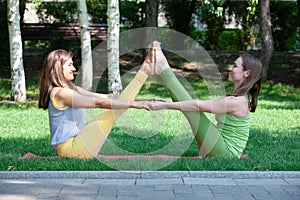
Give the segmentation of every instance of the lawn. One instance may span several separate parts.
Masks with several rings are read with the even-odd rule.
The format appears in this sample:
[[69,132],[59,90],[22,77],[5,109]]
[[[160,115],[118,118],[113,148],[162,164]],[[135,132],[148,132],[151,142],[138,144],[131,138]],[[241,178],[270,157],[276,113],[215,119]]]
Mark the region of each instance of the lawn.
[[[252,114],[250,137],[244,153],[249,154],[247,159],[212,158],[194,159],[188,157],[198,155],[197,146],[193,139],[191,131],[186,120],[179,111],[162,111],[152,112],[130,109],[118,120],[102,149],[100,153],[107,155],[130,155],[134,154],[145,155],[167,154],[172,155],[183,155],[183,158],[171,160],[137,158],[139,159],[116,160],[96,159],[87,160],[52,158],[57,155],[54,149],[49,144],[49,128],[47,111],[37,108],[37,81],[33,79],[27,82],[27,95],[30,101],[22,104],[7,101],[10,91],[10,81],[0,78],[0,94],[1,98],[0,107],[1,112],[0,129],[0,155],[1,159],[0,166],[0,171],[13,170],[140,170],[256,170],[260,171],[273,170],[300,170],[300,128],[299,124],[300,114],[300,88],[295,88],[291,86],[278,83],[278,84],[263,83],[257,111]],[[169,99],[167,91],[158,84],[148,83],[142,89],[138,98],[154,98]],[[187,79],[195,91],[195,95],[199,98],[208,98],[205,83],[200,79]],[[43,156],[48,156],[44,159],[17,160],[28,151]],[[101,109],[87,110],[88,120],[92,119]]]

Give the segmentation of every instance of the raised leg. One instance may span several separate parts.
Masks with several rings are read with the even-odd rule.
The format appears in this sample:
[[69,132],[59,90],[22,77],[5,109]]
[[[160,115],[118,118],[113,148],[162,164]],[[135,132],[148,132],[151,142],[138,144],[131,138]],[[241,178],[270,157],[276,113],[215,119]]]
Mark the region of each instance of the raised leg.
[[[201,156],[214,156],[218,155],[225,156],[231,156],[231,154],[227,148],[225,143],[219,131],[215,125],[211,122],[203,112],[183,112],[189,123],[193,131]],[[177,101],[192,100],[192,98],[186,90],[179,81],[171,69],[160,47],[160,43],[158,43],[153,47],[155,47],[156,59],[156,73],[159,74],[163,81],[165,86],[168,88],[170,94],[173,101]]]

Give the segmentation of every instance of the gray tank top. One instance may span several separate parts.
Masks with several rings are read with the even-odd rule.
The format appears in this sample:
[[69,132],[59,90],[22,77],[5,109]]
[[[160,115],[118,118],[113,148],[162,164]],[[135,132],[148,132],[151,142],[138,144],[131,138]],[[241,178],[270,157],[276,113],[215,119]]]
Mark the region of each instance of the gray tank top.
[[85,112],[83,108],[77,108],[69,107],[61,108],[57,106],[54,100],[54,97],[59,90],[60,88],[55,87],[52,91],[50,97],[49,105],[48,110],[50,126],[50,130],[51,138],[50,136],[51,144],[54,148],[58,145],[64,142],[70,138],[76,136],[82,128],[86,126],[86,119]]

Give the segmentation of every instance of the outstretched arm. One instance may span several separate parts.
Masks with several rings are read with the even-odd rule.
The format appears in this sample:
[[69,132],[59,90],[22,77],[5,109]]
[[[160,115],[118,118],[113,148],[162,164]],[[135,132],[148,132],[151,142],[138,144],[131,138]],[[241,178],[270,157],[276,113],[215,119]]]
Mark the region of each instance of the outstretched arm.
[[142,101],[141,102],[131,101],[119,100],[115,99],[111,99],[104,95],[104,99],[100,94],[90,92],[89,95],[84,95],[71,89],[69,89],[63,88],[58,91],[54,97],[57,104],[61,107],[66,107],[66,106],[82,108],[96,108],[115,109],[119,109],[136,108],[141,109],[143,108],[149,110],[149,105]]
[[91,92],[80,87],[76,86],[77,91],[81,94],[86,96],[90,96],[95,97],[95,96],[100,98],[104,98],[115,99],[119,96],[118,95],[112,94],[107,94],[97,93]]
[[189,100],[177,102],[152,102],[150,106],[151,110],[155,110],[168,109],[184,111],[189,112],[207,112],[217,114],[222,114],[229,113],[235,115],[241,116],[244,115],[249,112],[248,107],[248,102],[246,98],[242,96],[243,97],[237,97],[230,96],[226,97],[214,100]]

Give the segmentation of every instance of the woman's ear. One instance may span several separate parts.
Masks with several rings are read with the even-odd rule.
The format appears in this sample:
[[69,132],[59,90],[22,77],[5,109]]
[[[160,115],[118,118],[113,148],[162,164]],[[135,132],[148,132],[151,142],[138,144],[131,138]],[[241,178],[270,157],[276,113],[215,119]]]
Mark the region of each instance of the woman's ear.
[[245,78],[249,77],[250,73],[250,70],[246,70],[245,72],[244,70],[244,76]]

